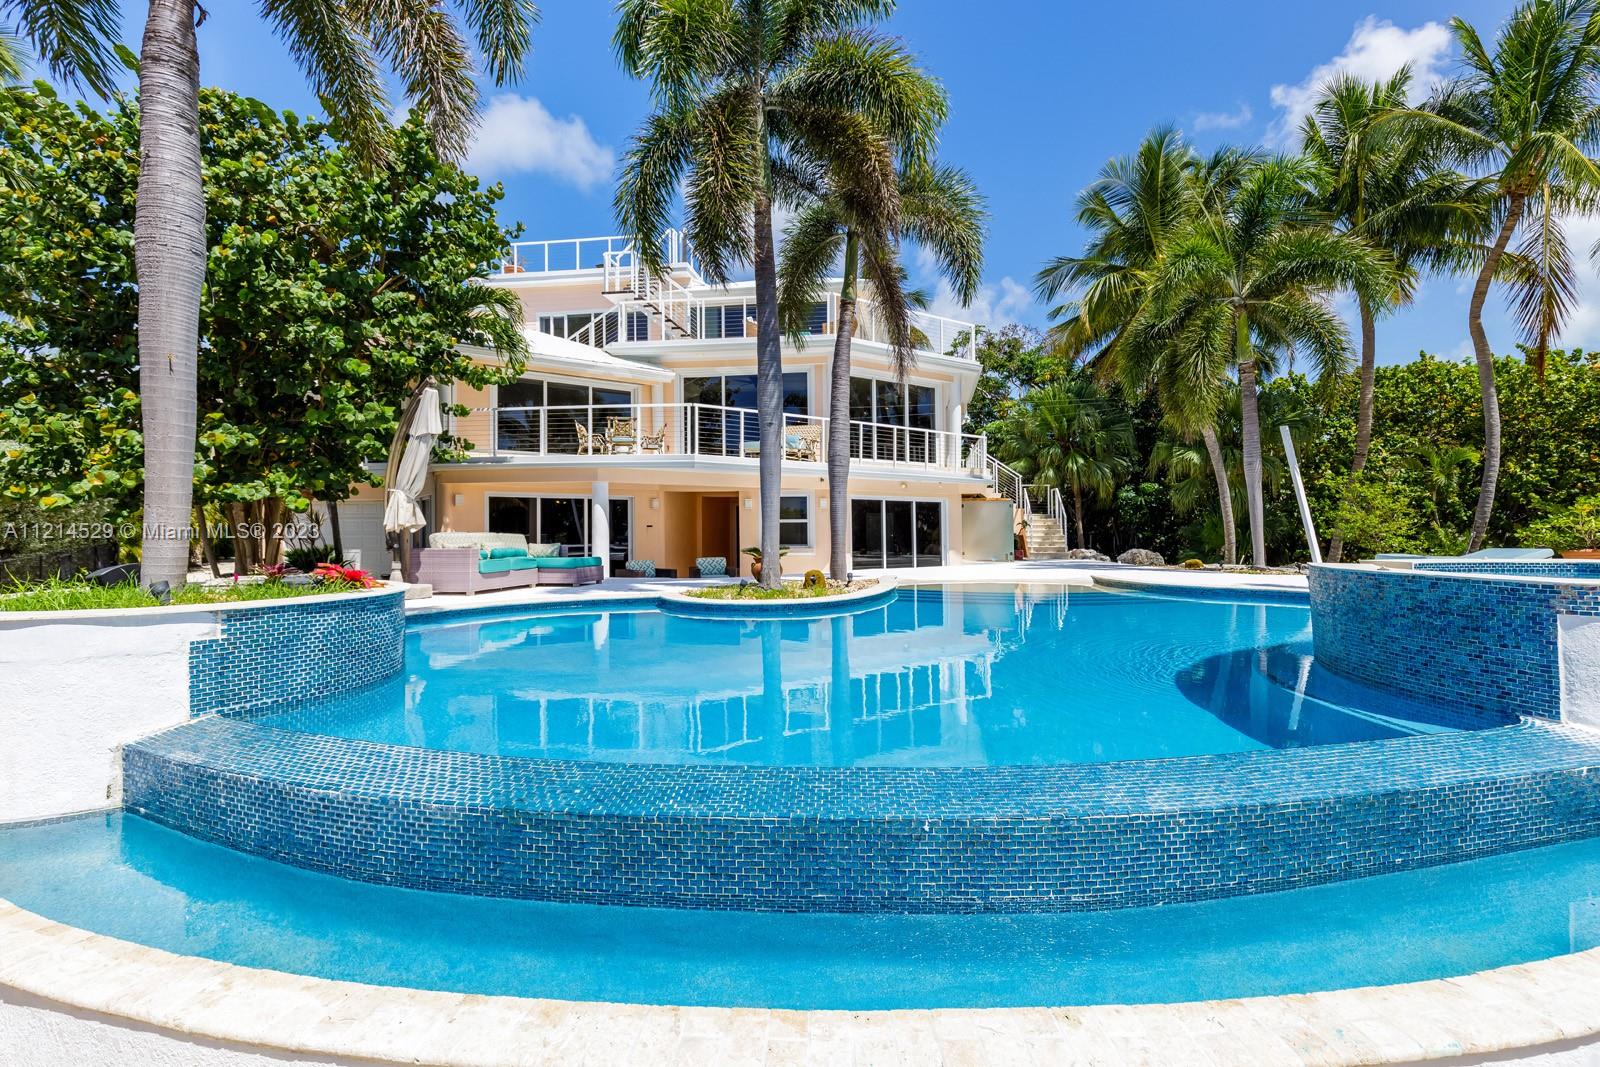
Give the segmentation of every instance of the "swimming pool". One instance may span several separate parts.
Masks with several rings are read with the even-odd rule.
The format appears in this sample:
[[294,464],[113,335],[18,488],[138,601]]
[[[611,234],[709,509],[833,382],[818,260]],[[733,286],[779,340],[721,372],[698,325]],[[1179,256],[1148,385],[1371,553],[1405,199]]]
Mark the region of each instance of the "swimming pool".
[[777,915],[596,907],[472,898],[367,885],[303,871],[196,841],[132,816],[109,814],[0,830],[0,897],[60,922],[169,951],[276,970],[377,984],[465,992],[643,1003],[857,1009],[1161,1002],[1314,991],[1455,975],[1600,946],[1600,841],[1580,842],[1465,863],[1266,895],[1165,907],[1064,915],[948,916]]
[[656,609],[416,622],[408,629],[405,672],[376,687],[266,713],[257,721],[276,728],[369,742],[510,757],[632,763],[842,767],[981,767],[1102,763],[1358,742],[1497,724],[1506,721],[1384,694],[1330,675],[1312,663],[1309,608],[1289,604],[1224,602],[1022,586],[1000,590],[953,586],[905,589],[889,604],[830,618],[735,620],[678,617]]

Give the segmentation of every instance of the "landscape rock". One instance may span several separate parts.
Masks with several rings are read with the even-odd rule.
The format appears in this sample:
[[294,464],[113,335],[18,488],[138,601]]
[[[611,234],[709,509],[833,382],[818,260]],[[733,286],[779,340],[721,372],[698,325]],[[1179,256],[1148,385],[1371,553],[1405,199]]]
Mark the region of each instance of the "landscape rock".
[[1163,557],[1159,553],[1149,550],[1134,548],[1126,551],[1119,556],[1117,562],[1127,565],[1144,566],[1163,566],[1165,562]]
[[1079,548],[1068,550],[1063,557],[1068,560],[1088,560],[1100,562],[1112,562],[1109,556],[1096,550]]

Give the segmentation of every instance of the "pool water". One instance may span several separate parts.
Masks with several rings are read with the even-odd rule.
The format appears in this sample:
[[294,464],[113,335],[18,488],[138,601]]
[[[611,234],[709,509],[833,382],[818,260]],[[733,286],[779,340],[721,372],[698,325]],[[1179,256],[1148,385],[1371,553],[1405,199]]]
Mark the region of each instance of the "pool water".
[[833,618],[750,621],[690,618],[641,609],[569,614],[544,613],[413,624],[407,634],[405,672],[379,686],[265,715],[266,725],[381,743],[508,756],[675,764],[720,763],[795,766],[980,766],[1106,762],[1372,740],[1488,723],[1460,720],[1452,711],[1381,694],[1321,672],[1311,660],[1309,608],[1285,604],[1249,604],[1023,586],[999,589],[953,586],[905,589],[889,604]]
[[61,922],[178,953],[320,977],[460,992],[645,1003],[855,1009],[1005,1006],[1156,1002],[1289,993],[1438,978],[1600,946],[1600,840],[1584,841],[1458,864],[1278,893],[1156,908],[1058,915],[940,916],[718,913],[550,904],[435,894],[352,882],[291,868],[197,841],[131,815],[103,814],[0,830],[0,897]]

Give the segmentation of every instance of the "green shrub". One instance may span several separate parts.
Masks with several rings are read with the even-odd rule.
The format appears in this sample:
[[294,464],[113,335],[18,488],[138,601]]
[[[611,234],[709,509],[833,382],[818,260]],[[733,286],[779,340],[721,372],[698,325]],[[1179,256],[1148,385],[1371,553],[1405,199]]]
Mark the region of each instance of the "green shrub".
[[1364,472],[1346,480],[1333,516],[1333,526],[1345,540],[1347,558],[1413,550],[1421,547],[1421,523],[1411,492],[1392,481]]
[[1572,505],[1527,525],[1518,531],[1517,538],[1520,544],[1532,547],[1547,547],[1559,552],[1600,548],[1600,494],[1581,498]]

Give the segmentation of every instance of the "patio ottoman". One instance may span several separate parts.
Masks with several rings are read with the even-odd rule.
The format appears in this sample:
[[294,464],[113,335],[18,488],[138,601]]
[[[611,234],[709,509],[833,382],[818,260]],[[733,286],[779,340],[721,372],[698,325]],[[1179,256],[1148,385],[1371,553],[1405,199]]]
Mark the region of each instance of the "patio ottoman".
[[531,561],[537,569],[537,585],[568,585],[573,586],[601,582],[604,577],[603,561],[598,557],[535,557]]

